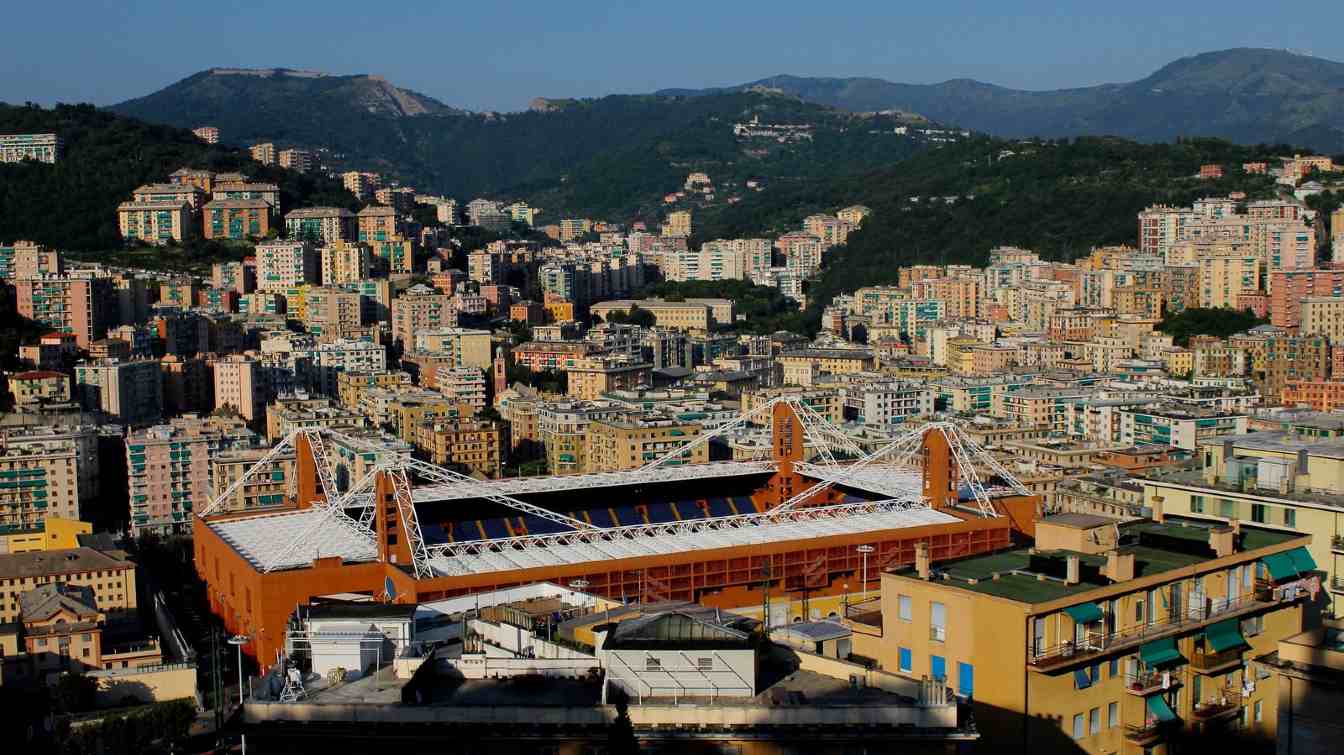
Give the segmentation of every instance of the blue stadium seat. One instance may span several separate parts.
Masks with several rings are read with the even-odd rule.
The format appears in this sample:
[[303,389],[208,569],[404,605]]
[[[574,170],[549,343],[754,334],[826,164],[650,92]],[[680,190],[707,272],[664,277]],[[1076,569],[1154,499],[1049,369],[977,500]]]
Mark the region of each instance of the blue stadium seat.
[[669,503],[653,503],[646,507],[650,523],[664,523],[678,520]]
[[443,524],[435,523],[427,523],[421,526],[421,531],[423,539],[426,543],[438,543],[447,541],[449,536]]
[[481,522],[486,535],[487,539],[505,538],[509,537],[509,533],[503,521],[499,519],[486,519]]
[[534,535],[538,535],[551,534],[568,530],[569,528],[561,524],[533,515],[526,515],[522,518],[529,534]]
[[730,516],[735,513],[729,499],[721,497],[707,498],[707,505],[710,517],[719,517]]
[[643,515],[636,510],[634,506],[624,506],[620,507],[613,507],[611,510],[620,526],[627,526],[641,524],[645,523]]
[[478,527],[477,522],[473,520],[453,523],[452,528],[452,534],[454,542],[477,540],[481,539],[481,534]]
[[590,523],[597,527],[606,528],[617,526],[610,510],[605,508],[592,509],[587,512]]

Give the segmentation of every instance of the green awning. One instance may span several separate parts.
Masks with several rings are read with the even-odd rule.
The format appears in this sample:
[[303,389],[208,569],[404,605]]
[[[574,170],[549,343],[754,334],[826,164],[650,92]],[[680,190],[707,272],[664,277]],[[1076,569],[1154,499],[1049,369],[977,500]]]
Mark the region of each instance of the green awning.
[[1298,572],[1304,574],[1314,572],[1319,568],[1316,563],[1305,547],[1298,547],[1286,552],[1292,559]]
[[1184,660],[1176,646],[1174,638],[1165,638],[1151,641],[1140,646],[1140,657],[1146,666],[1155,668],[1167,665],[1176,665]]
[[1205,630],[1204,635],[1207,642],[1215,652],[1221,652],[1247,644],[1241,633],[1238,619],[1229,619],[1214,623]]
[[1103,613],[1100,607],[1094,603],[1091,602],[1067,607],[1063,610],[1078,624],[1088,624],[1101,621],[1103,618]]
[[1156,695],[1146,698],[1147,707],[1150,713],[1160,722],[1164,723],[1176,720],[1176,716],[1164,698],[1159,695]]
[[1263,559],[1272,579],[1277,581],[1296,578],[1299,574],[1296,561],[1289,551],[1266,555]]

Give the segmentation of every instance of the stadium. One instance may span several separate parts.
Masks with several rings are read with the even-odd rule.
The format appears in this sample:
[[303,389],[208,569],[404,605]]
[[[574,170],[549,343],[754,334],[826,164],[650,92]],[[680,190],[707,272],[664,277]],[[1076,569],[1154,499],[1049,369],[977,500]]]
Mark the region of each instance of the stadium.
[[[890,568],[913,563],[916,543],[927,543],[934,561],[1008,547],[1016,534],[1030,535],[1040,500],[952,423],[933,423],[896,436],[884,447],[866,455],[848,437],[794,399],[777,399],[634,470],[565,476],[479,480],[399,454],[388,454],[345,490],[337,489],[327,446],[353,440],[327,429],[300,429],[285,439],[194,517],[195,568],[208,587],[210,604],[230,630],[253,638],[245,649],[266,664],[283,645],[285,623],[296,607],[318,596],[353,593],[401,603],[415,603],[546,580],[627,602],[686,600],[728,608],[759,603],[763,590],[781,598],[837,594]],[[220,510],[238,487],[284,452],[296,455],[293,492],[285,506],[239,512]],[[686,452],[749,422],[769,425],[772,442],[769,459],[682,464]]]

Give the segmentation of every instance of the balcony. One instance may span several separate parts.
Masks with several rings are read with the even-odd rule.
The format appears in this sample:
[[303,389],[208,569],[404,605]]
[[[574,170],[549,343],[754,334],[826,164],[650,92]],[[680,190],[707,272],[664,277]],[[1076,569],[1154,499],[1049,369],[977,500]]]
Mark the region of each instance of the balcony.
[[1151,721],[1141,725],[1126,725],[1124,735],[1125,739],[1139,746],[1148,746],[1161,740],[1171,727],[1169,722]]
[[1110,633],[1090,633],[1082,644],[1070,641],[1051,647],[1027,647],[1028,666],[1041,673],[1053,673],[1072,666],[1095,662],[1099,657],[1134,651],[1141,645],[1156,639],[1178,636],[1202,629],[1217,621],[1234,618],[1298,601],[1308,594],[1304,579],[1277,586],[1258,584],[1252,594],[1225,601],[1209,602],[1203,607],[1172,611],[1158,621],[1132,626]]
[[1344,577],[1337,576],[1332,578],[1331,582],[1329,584],[1329,589],[1333,592],[1344,593]]
[[1238,647],[1219,652],[1194,653],[1190,659],[1190,666],[1196,671],[1202,674],[1211,675],[1221,673],[1241,666],[1245,647]]
[[1225,688],[1213,699],[1196,703],[1192,709],[1192,718],[1197,721],[1205,722],[1228,718],[1234,716],[1239,715],[1243,704],[1243,698],[1241,690],[1230,688]]
[[1137,671],[1126,674],[1125,689],[1127,693],[1137,696],[1142,697],[1180,687],[1182,683],[1181,679],[1168,671],[1152,670]]
[[1331,548],[1334,553],[1344,554],[1344,536],[1338,535],[1333,535],[1331,541]]

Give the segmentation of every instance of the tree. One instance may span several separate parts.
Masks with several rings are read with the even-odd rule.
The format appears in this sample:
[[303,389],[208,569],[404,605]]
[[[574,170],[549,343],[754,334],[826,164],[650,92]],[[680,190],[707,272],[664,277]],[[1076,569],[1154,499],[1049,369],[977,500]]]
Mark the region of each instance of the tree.
[[629,714],[628,696],[620,688],[616,688],[609,692],[617,711],[617,717],[608,728],[607,751],[612,755],[636,755],[639,751],[639,745],[634,733],[633,724]]
[[63,673],[59,678],[53,692],[55,704],[60,711],[66,713],[73,713],[85,711],[93,708],[98,684],[96,680],[81,673]]

